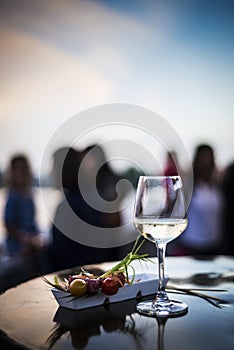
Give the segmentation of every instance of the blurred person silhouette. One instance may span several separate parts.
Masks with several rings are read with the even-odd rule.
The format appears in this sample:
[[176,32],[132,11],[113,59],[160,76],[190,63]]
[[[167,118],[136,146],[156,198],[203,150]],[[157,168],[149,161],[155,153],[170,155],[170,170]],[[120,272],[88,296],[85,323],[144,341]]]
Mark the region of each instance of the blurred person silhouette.
[[[177,175],[181,176],[183,182],[184,194],[185,196],[186,192],[186,174],[184,173],[179,165],[178,159],[176,151],[167,151],[165,164],[162,175],[165,176],[177,176]],[[169,243],[167,250],[167,255],[178,255],[181,250],[180,246],[180,242],[179,239],[176,239]]]
[[167,152],[166,163],[163,172],[164,175],[167,176],[173,176],[178,175],[178,164],[177,155],[175,151],[169,151]]
[[[92,145],[83,150],[83,158],[85,163],[85,167],[87,184],[86,190],[91,191],[91,195],[94,196],[92,187],[90,185],[90,181],[92,181],[93,176],[97,176],[96,177],[95,185],[97,190],[97,194],[106,201],[109,202],[113,201],[117,199],[122,200],[125,194],[124,188],[120,189],[123,191],[116,192],[116,185],[121,177],[115,174],[106,158],[105,154],[102,148],[98,145]],[[101,227],[115,227],[120,225],[120,217],[117,204],[116,211],[112,213],[105,212],[103,217]]]
[[[88,230],[88,226],[79,226],[79,224],[73,224],[69,219],[67,213],[66,202],[73,213],[83,221],[93,226],[102,227],[114,227],[120,223],[115,217],[97,210],[93,208],[86,202],[81,193],[78,181],[78,173],[81,163],[88,151],[80,152],[72,148],[69,148],[61,167],[62,171],[62,185],[64,193],[64,198],[59,205],[56,211],[54,223],[52,227],[52,240],[48,252],[52,270],[69,268],[86,264],[116,260],[117,248],[97,248],[82,244],[66,236],[66,232],[81,232],[85,235],[86,231],[82,232],[83,227]],[[89,175],[93,170],[92,159],[87,158],[85,161],[85,181],[87,186],[85,190],[90,192],[89,183]],[[104,194],[110,198],[108,187],[106,182],[106,189],[102,182],[103,180],[100,178],[98,187]],[[101,174],[101,177],[105,175]]]
[[[121,174],[115,174],[106,158],[103,148],[98,145],[91,145],[84,150],[84,158],[86,166],[87,177],[86,177],[88,184],[86,191],[87,192],[91,189],[91,198],[93,195],[92,189],[90,188],[90,182],[93,182],[92,175],[97,174],[95,183],[97,188],[97,191],[101,198],[107,201],[107,209],[109,209],[109,201],[113,205],[112,201],[116,201],[115,211],[113,213],[109,213],[105,210],[103,223],[100,225],[103,227],[117,227],[120,225],[124,226],[118,230],[119,236],[131,236],[133,241],[136,239],[137,235],[134,225],[129,223],[129,218],[132,218],[134,201],[132,201],[132,196],[133,194],[127,182],[122,182],[120,187],[118,185],[118,193],[116,190],[116,184],[121,180],[129,180],[133,186],[137,186],[138,179],[142,172],[140,169],[131,168],[127,171]],[[131,250],[134,243],[135,242],[122,245],[117,248],[117,259],[122,259]],[[119,211],[120,206],[123,206],[124,210]],[[148,242],[145,242],[144,247],[148,245]],[[149,253],[151,246],[149,242]]]
[[194,185],[192,199],[188,211],[188,225],[183,234],[179,237],[178,242],[182,243],[182,249],[181,253],[187,255],[213,255],[219,253],[221,238],[221,215],[222,205],[221,194],[218,183],[218,172],[216,166],[213,148],[209,145],[205,144],[201,144],[196,147],[193,163]]
[[58,149],[53,153],[53,157],[52,180],[53,186],[61,190],[63,188],[62,179],[62,175],[64,160],[70,148],[68,147],[62,147]]
[[222,181],[223,204],[223,220],[222,225],[223,229],[222,252],[222,254],[227,254],[234,255],[234,161],[225,169]]
[[6,229],[6,244],[7,250],[10,256],[26,258],[31,258],[32,267],[39,272],[41,267],[40,258],[40,252],[42,248],[42,242],[39,235],[39,231],[36,222],[36,212],[34,200],[32,192],[32,174],[29,162],[25,155],[16,155],[11,159],[7,178],[7,184],[8,188],[7,193],[7,197],[4,212],[4,221]]

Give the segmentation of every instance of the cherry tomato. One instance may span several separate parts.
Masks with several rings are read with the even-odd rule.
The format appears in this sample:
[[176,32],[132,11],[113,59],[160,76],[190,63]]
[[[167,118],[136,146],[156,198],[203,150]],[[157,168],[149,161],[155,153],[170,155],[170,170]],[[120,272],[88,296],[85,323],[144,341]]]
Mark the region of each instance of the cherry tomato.
[[102,291],[107,295],[113,295],[117,293],[119,288],[119,286],[118,282],[114,280],[110,277],[106,277],[102,283]]

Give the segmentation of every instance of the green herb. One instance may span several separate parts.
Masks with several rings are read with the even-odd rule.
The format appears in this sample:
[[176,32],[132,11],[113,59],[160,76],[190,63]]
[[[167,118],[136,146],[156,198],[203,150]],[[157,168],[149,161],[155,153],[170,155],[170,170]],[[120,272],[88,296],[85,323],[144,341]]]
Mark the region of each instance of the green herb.
[[44,276],[42,276],[42,280],[48,284],[52,287],[57,288],[59,290],[67,292],[68,291],[66,287],[61,285],[58,281],[58,279],[56,275],[54,278],[55,283],[54,281],[54,283],[49,280]]
[[[139,254],[139,251],[143,244],[144,244],[145,240],[139,243],[140,236],[138,236],[132,249],[131,252],[126,255],[120,262],[97,278],[104,278],[110,275],[117,273],[123,273],[126,277],[127,282],[131,285],[134,281],[136,273],[134,267],[130,264],[135,260],[155,263],[155,262],[148,258],[148,254]],[[182,293],[198,297],[204,299],[213,305],[217,307],[221,308],[220,303],[225,303],[225,301],[219,298],[206,294],[200,292],[202,291],[223,292],[227,291],[223,289],[207,289],[209,288],[198,289],[182,288],[174,286],[167,284],[166,288],[169,292],[176,293]],[[57,276],[54,276],[54,283],[50,282],[46,277],[41,277],[46,283],[55,288],[62,291],[67,292],[71,295],[68,287],[68,283],[62,285],[59,281]],[[90,277],[93,275],[88,272],[81,267],[81,274]],[[130,281],[129,279],[129,268],[133,269],[132,270],[132,276]]]
[[[153,261],[148,258],[148,254],[138,254],[139,251],[143,244],[144,244],[145,240],[139,243],[139,240],[141,236],[139,235],[136,240],[132,249],[131,252],[127,254],[125,258],[123,259],[117,264],[109,270],[97,278],[104,278],[112,274],[120,272],[124,273],[126,277],[128,283],[131,284],[134,282],[135,276],[135,270],[133,266],[131,266],[132,261],[136,260],[143,261],[150,261],[154,263]],[[48,284],[53,287],[63,291],[70,292],[67,286],[69,284],[67,283],[63,285],[59,282],[59,281],[57,276],[54,276],[54,283],[53,283],[43,276],[42,279]],[[81,268],[81,274],[86,276],[88,277],[92,277],[92,274],[91,274],[87,271],[85,269]],[[132,270],[132,277],[130,281],[129,279],[129,274],[128,270],[129,266]]]
[[[135,274],[135,270],[133,266],[131,266],[131,264],[134,260],[145,261],[149,261],[154,262],[148,258],[148,254],[138,254],[139,251],[143,244],[144,244],[145,240],[144,240],[139,244],[138,244],[140,236],[138,236],[132,249],[130,253],[127,254],[125,258],[120,261],[120,262],[100,276],[100,278],[104,278],[111,274],[121,272],[125,274],[128,282],[131,284],[134,282]],[[133,273],[131,281],[129,281],[129,276],[128,269],[130,266],[133,272]]]

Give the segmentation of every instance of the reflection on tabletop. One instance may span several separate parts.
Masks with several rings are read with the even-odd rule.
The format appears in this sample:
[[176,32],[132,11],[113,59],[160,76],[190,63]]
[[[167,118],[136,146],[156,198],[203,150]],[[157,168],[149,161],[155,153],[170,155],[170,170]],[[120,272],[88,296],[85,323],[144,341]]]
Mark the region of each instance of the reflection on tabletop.
[[[102,338],[102,344],[108,344],[108,337],[111,333],[111,342],[115,342],[115,336],[121,334],[125,336],[121,338],[123,349],[133,347],[137,349],[148,349],[150,339],[150,345],[153,339],[154,348],[158,350],[165,350],[165,341],[169,341],[166,336],[174,326],[175,322],[173,319],[168,321],[168,317],[162,318],[147,318],[137,313],[136,306],[139,300],[145,300],[150,296],[113,304],[109,304],[78,311],[67,309],[60,307],[57,310],[53,320],[55,324],[47,340],[47,347],[50,349],[59,347],[59,343],[64,337],[71,342],[73,348],[77,349],[92,348],[92,340],[97,342],[97,337]],[[196,304],[201,303],[200,298],[201,289],[213,299],[204,298],[205,300],[212,304],[208,307],[216,309],[215,305],[222,308],[231,301],[230,306],[234,302],[223,292],[227,289],[217,289],[213,287],[226,283],[234,283],[234,272],[226,271],[214,273],[196,273],[187,277],[174,277],[170,280],[170,284],[178,286],[168,292],[179,294],[182,292]],[[179,321],[178,318],[187,319],[187,311],[180,317],[176,317],[177,326],[184,325],[184,321]],[[168,333],[165,329],[166,324],[170,325]],[[183,287],[193,285],[192,289]],[[126,337],[129,338],[129,346]],[[193,290],[195,294],[189,292]],[[115,349],[117,343],[113,345]],[[221,304],[218,300],[222,300]],[[225,300],[220,299],[221,297]]]
[[[155,337],[157,337],[158,350],[164,350],[164,329],[168,318],[156,318],[151,325],[145,318],[145,322],[137,323],[139,316],[136,312],[137,299],[124,302],[77,311],[59,307],[54,317],[53,321],[56,322],[50,335],[47,340],[48,348],[52,349],[56,342],[65,335],[70,335],[72,346],[76,349],[82,349],[86,347],[91,337],[98,336],[104,333],[109,333],[116,332],[124,334],[130,337],[134,340],[136,348],[143,348],[146,343],[146,339],[149,329],[155,330]],[[187,314],[187,309],[184,314]]]
[[[76,348],[83,349],[88,343],[89,339],[93,336],[101,335],[102,332],[107,333],[111,333],[116,331],[131,336],[138,345],[143,345],[144,341],[144,336],[147,334],[146,329],[137,327],[134,317],[135,309],[136,311],[137,299],[123,302],[77,311],[59,307],[55,315],[53,320],[56,324],[51,333],[48,339],[48,345],[51,349],[57,341],[65,334],[70,333],[72,345]],[[93,317],[94,313],[96,317]]]
[[[180,317],[168,319],[163,318],[146,317],[136,312],[136,303],[150,297],[139,298],[76,311],[59,307],[51,292],[51,288],[40,278],[31,280],[5,292],[0,298],[0,348],[5,349],[5,344],[15,342],[19,348],[47,350],[97,349],[128,350],[172,350],[176,349],[185,350],[234,350],[234,258],[218,256],[211,261],[186,258],[176,258],[168,257],[167,262],[170,279],[167,286],[171,285],[174,289],[168,289],[171,298],[183,301],[189,306],[187,314]],[[108,270],[111,264],[103,264],[87,266],[87,270],[98,273]],[[67,276],[73,271],[67,270],[56,274],[62,278]],[[214,299],[201,298],[199,294],[206,294]],[[48,279],[52,280],[54,275],[46,275]],[[136,272],[144,271],[144,266]]]

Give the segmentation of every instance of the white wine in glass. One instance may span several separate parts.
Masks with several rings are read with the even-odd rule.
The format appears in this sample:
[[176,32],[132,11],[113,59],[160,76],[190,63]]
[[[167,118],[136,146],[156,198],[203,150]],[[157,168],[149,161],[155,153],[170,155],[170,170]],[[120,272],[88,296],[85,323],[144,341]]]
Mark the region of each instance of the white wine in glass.
[[134,223],[137,230],[147,239],[156,245],[158,260],[158,274],[159,276],[158,289],[155,300],[143,301],[137,305],[137,311],[142,314],[149,316],[164,317],[168,317],[177,316],[186,312],[188,308],[186,304],[178,301],[170,300],[165,290],[164,273],[164,264],[166,247],[167,243],[178,237],[185,229],[187,225],[186,210],[183,192],[182,179],[178,176],[141,176],[138,183],[134,213]]

